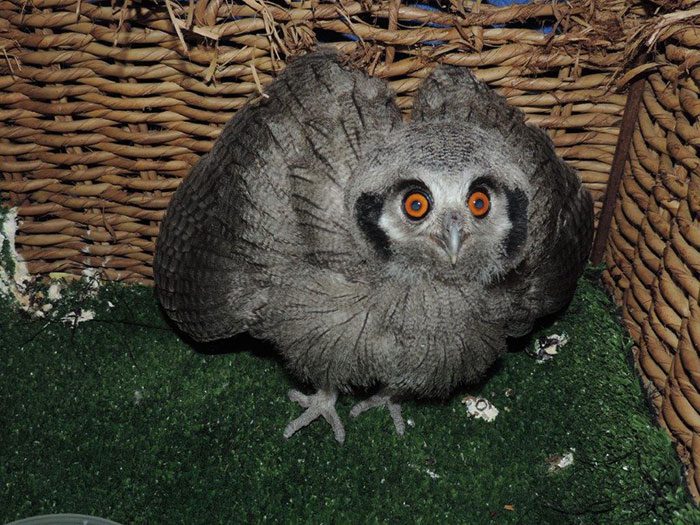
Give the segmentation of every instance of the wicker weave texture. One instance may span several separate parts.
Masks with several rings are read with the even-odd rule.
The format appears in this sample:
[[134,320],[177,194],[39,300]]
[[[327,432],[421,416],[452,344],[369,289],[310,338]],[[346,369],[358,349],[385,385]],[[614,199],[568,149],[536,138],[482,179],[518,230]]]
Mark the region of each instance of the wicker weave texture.
[[0,192],[21,218],[16,243],[31,273],[79,272],[96,267],[106,279],[150,283],[152,257],[159,226],[171,195],[198,157],[208,151],[226,121],[251,97],[257,97],[290,58],[320,41],[341,48],[374,75],[387,79],[397,94],[399,106],[408,114],[414,91],[437,61],[471,68],[550,133],[561,155],[576,168],[598,201],[605,188],[625,98],[611,89],[611,73],[623,63],[626,27],[641,15],[622,0],[593,2],[589,0],[495,8],[480,2],[453,2],[450,7],[435,11],[395,1],[276,4],[259,0],[231,3],[214,0],[198,0],[180,5],[171,0],[156,3],[127,1],[113,5],[103,0],[0,0]]
[[668,27],[657,43],[658,51],[647,79],[626,172],[615,213],[606,258],[607,270],[603,278],[622,306],[624,319],[636,344],[637,365],[660,421],[676,440],[680,456],[687,468],[689,486],[696,500],[700,497],[700,312],[698,305],[700,294],[700,77],[700,9],[693,21]]

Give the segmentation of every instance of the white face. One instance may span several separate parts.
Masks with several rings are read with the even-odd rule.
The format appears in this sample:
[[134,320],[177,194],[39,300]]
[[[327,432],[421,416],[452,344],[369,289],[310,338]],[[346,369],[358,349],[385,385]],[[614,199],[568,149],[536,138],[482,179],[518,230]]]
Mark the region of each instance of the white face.
[[472,278],[485,283],[507,270],[505,263],[513,256],[513,244],[522,240],[512,236],[522,232],[522,226],[515,231],[513,221],[527,221],[520,213],[514,213],[517,204],[511,201],[523,198],[527,208],[527,200],[523,192],[506,188],[497,176],[467,171],[452,174],[418,169],[396,184],[387,196],[378,223],[389,239],[395,272],[432,270],[449,278]]

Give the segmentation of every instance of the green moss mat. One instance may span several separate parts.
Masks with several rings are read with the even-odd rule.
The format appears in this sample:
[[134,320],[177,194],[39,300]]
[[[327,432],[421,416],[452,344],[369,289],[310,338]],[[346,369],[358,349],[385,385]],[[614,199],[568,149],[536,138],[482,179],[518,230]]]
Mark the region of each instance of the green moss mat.
[[[628,365],[629,344],[605,294],[593,283],[597,276],[588,271],[568,312],[540,333],[566,332],[571,340],[554,360],[539,365],[523,351],[508,353],[486,383],[461,393],[447,403],[405,403],[404,415],[415,423],[403,439],[396,436],[387,412],[374,410],[353,421],[347,416],[354,399],[343,397],[338,410],[348,429],[345,446],[337,445],[326,422],[316,422],[287,442],[282,437],[283,427],[301,411],[284,396],[293,384],[269,350],[246,337],[198,354],[164,324],[149,289],[108,285],[94,299],[85,299],[85,290],[74,288],[51,318],[58,319],[77,305],[95,310],[96,318],[73,327],[60,321],[31,320],[12,310],[6,300],[0,308],[0,522],[42,513],[73,512],[91,514],[126,523],[231,523],[245,521],[342,522],[583,523],[700,523],[699,513],[689,504],[669,438],[652,424],[638,382]],[[486,396],[501,412],[493,423],[469,418],[460,400],[466,392]],[[574,465],[550,474],[547,457],[572,451]]]

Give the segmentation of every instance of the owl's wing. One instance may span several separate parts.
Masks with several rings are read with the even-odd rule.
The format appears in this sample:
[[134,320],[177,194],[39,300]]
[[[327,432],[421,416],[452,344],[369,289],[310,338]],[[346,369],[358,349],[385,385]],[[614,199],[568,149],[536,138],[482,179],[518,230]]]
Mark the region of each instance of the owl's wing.
[[531,331],[534,321],[538,318],[555,312],[566,306],[573,296],[577,281],[587,262],[593,238],[593,205],[591,195],[580,183],[574,172],[552,153],[552,157],[539,168],[544,173],[532,182],[537,185],[538,204],[529,210],[529,236],[523,261],[497,284],[497,288],[503,295],[503,301],[508,307],[503,309],[503,321],[510,336],[521,336]]
[[289,204],[296,217],[305,257],[312,264],[342,272],[357,258],[357,244],[353,234],[355,217],[352,209],[346,205],[349,182],[372,148],[401,123],[401,114],[394,100],[394,95],[385,83],[345,64],[344,57],[332,51],[322,51],[304,57],[290,66],[290,75],[285,74],[270,96],[285,101],[285,119],[270,126],[274,134],[287,152]]
[[456,119],[462,122],[473,122],[483,128],[497,132],[501,148],[509,152],[534,188],[528,208],[528,239],[523,251],[524,257],[518,266],[491,288],[495,315],[501,317],[510,335],[523,335],[530,330],[535,319],[554,312],[565,306],[572,296],[578,278],[588,258],[593,234],[593,216],[592,199],[571,167],[558,157],[548,136],[540,129],[526,124],[523,113],[517,108],[510,106],[503,97],[478,80],[465,68],[439,65],[426,80],[416,98],[413,111],[413,120],[439,120]]
[[233,191],[235,167],[229,164],[229,172],[218,162],[216,155],[207,154],[202,157],[179,187],[172,198],[159,232],[153,266],[157,297],[165,310],[183,331],[202,341],[225,337],[246,330],[247,318],[251,315],[255,296],[250,270],[240,256],[240,218],[235,207],[225,205]]
[[154,262],[156,294],[170,317],[186,332],[198,340],[215,340],[251,329],[267,300],[266,288],[301,263],[337,260],[339,253],[351,251],[352,238],[346,231],[350,217],[344,209],[343,197],[348,176],[357,165],[366,144],[400,122],[400,114],[386,85],[344,65],[335,51],[322,50],[294,60],[260,99],[243,107],[225,127],[211,151],[202,157],[175,193],[161,226]]

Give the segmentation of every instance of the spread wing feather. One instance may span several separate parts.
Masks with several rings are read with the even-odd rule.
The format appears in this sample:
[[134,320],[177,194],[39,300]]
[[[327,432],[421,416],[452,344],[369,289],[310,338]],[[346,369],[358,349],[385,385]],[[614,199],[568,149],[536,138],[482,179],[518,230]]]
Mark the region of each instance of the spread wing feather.
[[248,104],[227,124],[211,151],[202,157],[174,195],[161,228],[154,263],[156,293],[167,313],[183,330],[199,340],[220,339],[249,329],[256,323],[256,311],[265,305],[267,285],[281,278],[280,268],[292,266],[295,258],[330,266],[353,244],[347,221],[353,220],[343,202],[345,183],[362,156],[365,146],[400,123],[400,114],[385,83],[345,66],[336,52],[323,50],[294,60],[257,102]]

